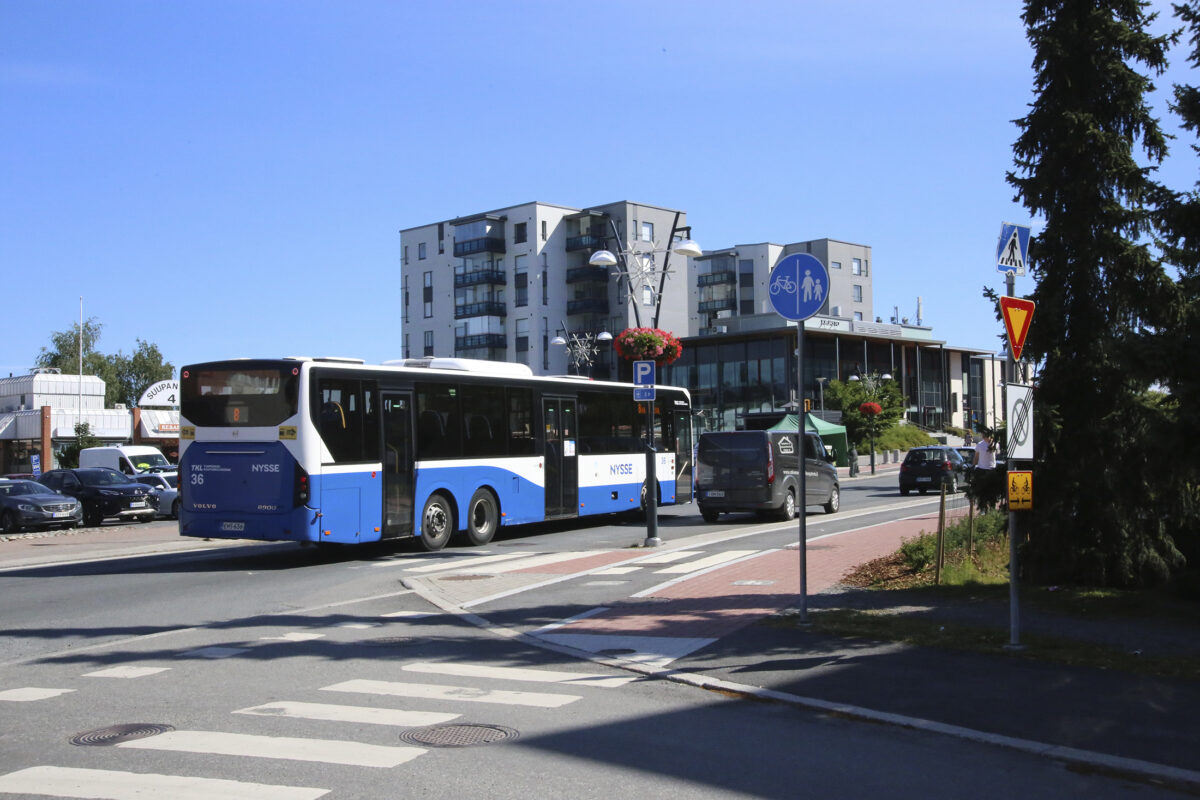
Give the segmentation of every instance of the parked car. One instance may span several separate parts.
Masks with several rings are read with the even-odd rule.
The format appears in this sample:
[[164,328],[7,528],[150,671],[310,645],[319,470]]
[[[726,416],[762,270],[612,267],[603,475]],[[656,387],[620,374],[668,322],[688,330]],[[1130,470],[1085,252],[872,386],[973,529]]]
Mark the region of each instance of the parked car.
[[134,478],[137,482],[151,487],[153,493],[151,497],[157,510],[158,517],[177,519],[179,510],[179,500],[177,486],[177,473],[140,474]]
[[915,489],[922,495],[933,489],[939,491],[943,484],[946,488],[947,494],[957,492],[960,486],[965,486],[967,479],[967,466],[956,448],[948,446],[928,446],[911,449],[901,464],[899,475],[899,491],[903,496]]
[[16,533],[26,529],[70,528],[82,524],[82,506],[76,499],[54,492],[36,481],[24,480],[0,479],[0,533]]
[[835,467],[819,436],[811,431],[804,435],[806,503],[798,501],[800,464],[798,434],[757,430],[703,433],[699,438],[697,452],[696,496],[702,517],[708,522],[715,522],[721,512],[749,511],[772,512],[782,519],[792,519],[808,505],[821,505],[827,513],[834,513],[840,508],[840,488]]
[[106,468],[53,469],[41,475],[39,482],[50,489],[75,498],[83,505],[83,520],[86,525],[98,527],[106,518],[132,519],[142,522],[149,522],[155,518],[156,510],[149,498],[153,491],[115,470]]
[[960,446],[953,448],[957,451],[967,467],[970,467],[973,463],[975,452],[974,447],[966,446]]

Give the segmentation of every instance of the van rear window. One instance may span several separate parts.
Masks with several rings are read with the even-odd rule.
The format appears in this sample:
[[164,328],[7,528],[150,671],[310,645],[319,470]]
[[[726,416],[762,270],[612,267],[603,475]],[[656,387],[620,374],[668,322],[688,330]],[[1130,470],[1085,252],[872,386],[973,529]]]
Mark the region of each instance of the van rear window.
[[747,435],[738,431],[729,433],[706,433],[700,437],[698,458],[701,464],[732,466],[742,466],[757,465],[764,461],[766,453],[766,438],[758,435]]

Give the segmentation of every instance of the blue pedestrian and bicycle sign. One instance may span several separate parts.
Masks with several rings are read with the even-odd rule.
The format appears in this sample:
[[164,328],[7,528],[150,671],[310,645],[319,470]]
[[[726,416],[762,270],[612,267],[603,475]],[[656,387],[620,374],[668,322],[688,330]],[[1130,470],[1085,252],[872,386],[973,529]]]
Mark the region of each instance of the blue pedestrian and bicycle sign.
[[793,321],[804,321],[817,314],[826,303],[829,289],[829,277],[827,269],[821,261],[812,255],[802,253],[786,256],[771,270],[769,281],[769,298],[774,309],[784,318]]
[[639,360],[633,362],[633,382],[635,386],[633,398],[635,402],[644,401],[653,401],[657,398],[655,394],[656,374],[656,362],[649,360]]

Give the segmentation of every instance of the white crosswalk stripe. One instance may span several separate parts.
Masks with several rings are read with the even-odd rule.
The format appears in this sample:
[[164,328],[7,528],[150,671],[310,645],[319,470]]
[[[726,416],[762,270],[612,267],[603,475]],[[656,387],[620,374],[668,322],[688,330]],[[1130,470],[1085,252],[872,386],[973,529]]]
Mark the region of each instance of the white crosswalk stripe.
[[105,800],[143,800],[154,797],[164,797],[173,800],[287,800],[314,800],[329,793],[329,789],[272,785],[220,779],[47,766],[37,766],[0,776],[0,794],[17,794]]
[[403,710],[302,702],[281,701],[239,710],[232,713],[251,715],[283,717],[302,719],[384,725],[404,727],[416,727],[446,723],[459,717],[460,714]]
[[115,746],[123,748],[183,752],[330,763],[366,767],[389,768],[409,761],[426,752],[423,748],[374,745],[349,741],[268,736],[210,731],[184,731],[169,732],[146,738],[123,742]]
[[578,684],[602,687],[618,687],[639,679],[637,675],[611,675],[579,673],[541,669],[501,667],[456,663],[414,663],[401,666],[404,671],[465,677],[474,677],[531,682],[548,682]]
[[656,570],[656,574],[683,574],[697,571],[738,559],[760,552],[755,550],[732,550],[714,554],[707,557]]
[[74,689],[41,688],[37,687],[24,687],[0,691],[0,701],[19,702],[29,702],[47,699],[74,692]]
[[579,700],[581,696],[482,689],[472,687],[411,683],[360,679],[347,681],[322,688],[323,691],[361,693],[425,699],[549,708],[557,708]]

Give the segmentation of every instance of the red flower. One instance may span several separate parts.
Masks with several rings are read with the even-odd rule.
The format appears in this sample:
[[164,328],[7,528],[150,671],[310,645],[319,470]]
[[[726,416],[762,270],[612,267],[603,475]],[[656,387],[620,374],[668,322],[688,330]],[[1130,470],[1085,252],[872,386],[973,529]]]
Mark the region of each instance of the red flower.
[[659,365],[667,365],[678,359],[682,353],[682,343],[673,333],[655,328],[638,327],[640,328],[627,328],[614,338],[614,347],[619,356],[629,361],[642,360],[653,360]]
[[858,409],[863,415],[874,416],[879,414],[883,411],[881,405],[875,402],[869,401],[861,404]]

